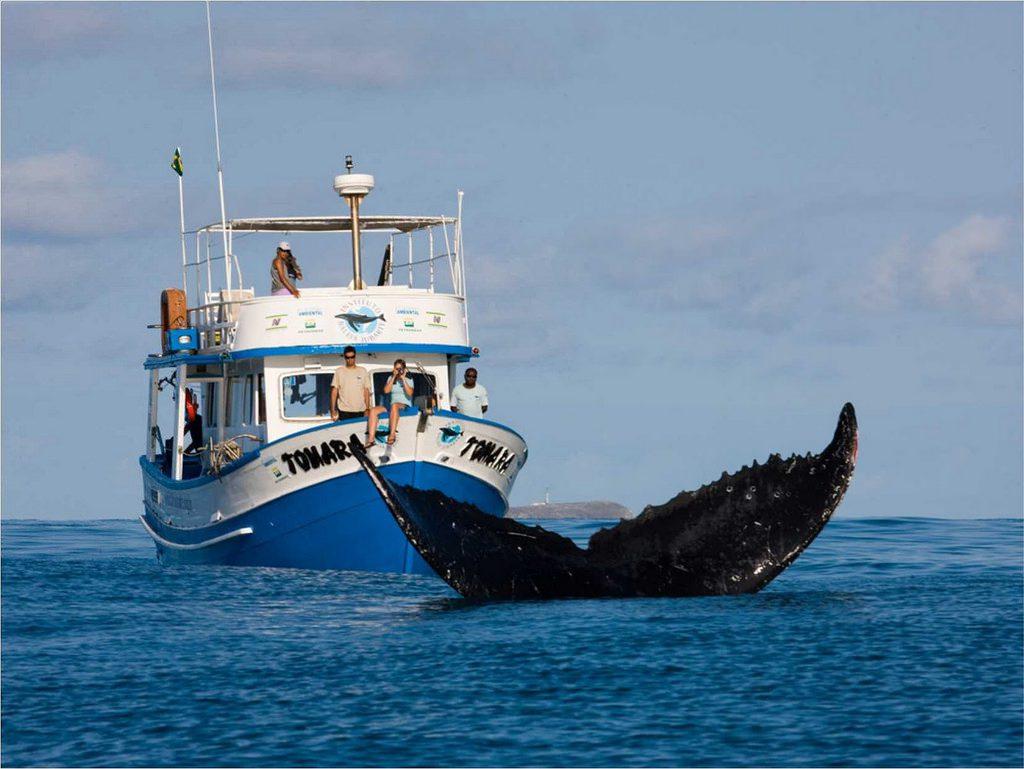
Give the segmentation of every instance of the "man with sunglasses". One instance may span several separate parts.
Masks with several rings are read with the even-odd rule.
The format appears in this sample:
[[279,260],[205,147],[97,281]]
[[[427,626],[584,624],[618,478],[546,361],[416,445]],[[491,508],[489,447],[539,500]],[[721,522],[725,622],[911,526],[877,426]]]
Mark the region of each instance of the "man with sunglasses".
[[356,352],[354,347],[348,346],[344,348],[344,366],[336,369],[331,384],[330,399],[331,415],[334,420],[341,420],[365,418],[369,411],[371,403],[369,386],[370,378],[366,369],[356,365]]
[[487,390],[481,385],[477,384],[477,369],[470,367],[464,373],[464,383],[455,387],[452,392],[451,405],[452,411],[481,419],[488,409]]

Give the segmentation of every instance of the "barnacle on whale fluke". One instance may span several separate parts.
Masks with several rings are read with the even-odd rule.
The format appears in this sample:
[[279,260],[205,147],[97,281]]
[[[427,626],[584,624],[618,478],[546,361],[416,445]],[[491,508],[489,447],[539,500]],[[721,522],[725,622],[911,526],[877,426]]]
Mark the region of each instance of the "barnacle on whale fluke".
[[848,403],[842,409],[832,442],[819,454],[783,458],[773,453],[763,465],[756,463],[693,491],[683,491],[663,505],[648,506],[639,516],[595,533],[584,550],[568,539],[537,526],[528,526],[508,518],[497,518],[436,491],[425,491],[388,482],[377,470],[354,435],[350,446],[404,533],[431,567],[452,587],[467,598],[524,598],[724,595],[756,592],[783,571],[816,537],[839,504],[851,480],[857,456],[857,425],[853,405]]

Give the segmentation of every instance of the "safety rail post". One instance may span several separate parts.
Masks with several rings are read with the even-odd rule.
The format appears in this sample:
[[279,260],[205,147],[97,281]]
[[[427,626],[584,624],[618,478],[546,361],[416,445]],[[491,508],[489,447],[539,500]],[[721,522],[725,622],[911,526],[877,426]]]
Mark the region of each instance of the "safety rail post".
[[208,232],[205,239],[206,241],[206,256],[207,278],[207,289],[205,293],[208,294],[212,292],[212,269],[211,265],[212,261],[211,256],[211,246],[209,234]]
[[182,474],[184,447],[185,386],[185,381],[187,365],[181,363],[176,369],[177,375],[176,398],[174,439],[172,446],[172,479],[177,480],[182,480]]
[[456,252],[459,268],[460,295],[466,300],[466,281],[464,261],[464,250],[462,225],[463,215],[463,202],[464,192],[460,189],[458,192],[456,244]]
[[408,243],[408,287],[413,288],[413,251],[412,232],[407,233]]
[[446,256],[448,261],[453,290],[458,294],[458,288],[454,268],[452,253],[446,221],[442,220],[442,230],[444,235]]
[[433,227],[428,227],[429,257],[428,261],[429,267],[429,289],[432,294],[435,288],[434,283],[434,240]]
[[195,234],[196,235],[195,244],[195,260],[194,264],[195,272],[195,283],[196,293],[195,300],[197,303],[201,301],[201,273],[200,269],[201,265],[200,256],[200,240],[199,231],[197,230]]
[[[159,380],[160,368],[152,368],[150,373],[148,409],[148,414],[146,436],[146,452],[147,460],[151,462],[155,460],[156,453],[153,448],[153,429],[158,423],[159,387]],[[163,450],[162,445],[159,449]]]
[[390,286],[394,284],[392,279],[394,272],[395,255],[394,242],[394,235],[392,232],[389,236],[389,250],[390,258],[387,273],[385,277],[386,281],[386,285]]
[[461,295],[463,299],[463,313],[464,329],[468,340],[469,336],[468,311],[468,292],[466,286],[466,274],[464,260],[464,238],[462,228],[463,196],[463,191],[459,189],[458,196],[458,230],[457,234],[458,242],[458,256],[461,273],[461,286],[462,290]]

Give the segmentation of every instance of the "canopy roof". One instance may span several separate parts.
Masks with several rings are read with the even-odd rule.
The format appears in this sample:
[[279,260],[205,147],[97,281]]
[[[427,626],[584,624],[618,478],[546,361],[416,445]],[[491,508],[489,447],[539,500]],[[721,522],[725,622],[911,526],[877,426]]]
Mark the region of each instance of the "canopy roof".
[[[351,216],[314,216],[303,217],[253,218],[228,220],[227,229],[237,232],[241,231],[260,232],[340,232],[351,231]],[[360,231],[378,231],[409,232],[443,224],[452,224],[456,221],[453,217],[433,216],[359,216]],[[222,228],[220,221],[200,228],[200,232],[220,232]]]

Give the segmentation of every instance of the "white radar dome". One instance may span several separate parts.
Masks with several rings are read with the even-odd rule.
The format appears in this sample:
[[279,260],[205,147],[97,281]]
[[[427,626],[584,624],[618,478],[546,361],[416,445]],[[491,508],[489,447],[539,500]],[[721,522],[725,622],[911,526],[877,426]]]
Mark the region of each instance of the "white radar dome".
[[336,176],[334,180],[334,189],[340,196],[357,195],[367,195],[374,187],[374,177],[369,174],[355,174],[349,173]]

